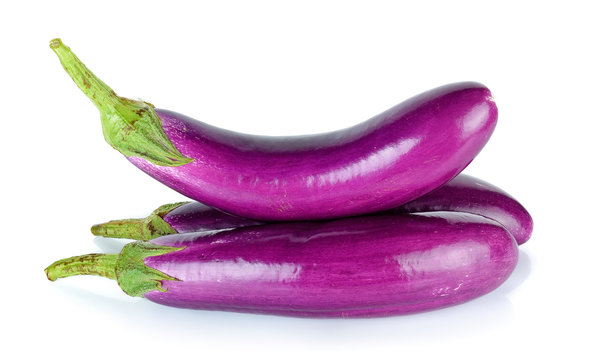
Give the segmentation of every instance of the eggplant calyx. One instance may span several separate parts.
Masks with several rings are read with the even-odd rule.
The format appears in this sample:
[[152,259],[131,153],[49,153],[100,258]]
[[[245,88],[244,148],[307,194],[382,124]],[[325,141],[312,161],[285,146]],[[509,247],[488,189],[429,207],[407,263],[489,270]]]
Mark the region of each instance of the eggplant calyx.
[[194,160],[181,154],[175,147],[164,131],[161,120],[150,103],[139,100],[133,100],[118,96],[114,91],[92,73],[60,39],[55,39],[50,42],[50,46],[60,59],[61,64],[77,85],[91,100],[100,111],[103,133],[106,141],[114,148],[126,156],[141,157],[154,164],[164,166],[179,166],[187,164]]
[[150,243],[140,242],[134,242],[125,246],[122,250],[118,258],[115,268],[116,280],[123,291],[130,296],[137,296],[142,297],[145,293],[156,290],[166,292],[162,285],[162,281],[179,281],[179,280],[160,271],[145,265],[144,259],[148,257],[161,255],[176,251],[182,250],[183,248],[163,246]]
[[189,203],[187,202],[179,202],[177,203],[162,205],[145,218],[135,219],[130,219],[114,220],[104,223],[93,225],[90,230],[94,235],[99,236],[115,238],[124,238],[144,241],[148,241],[161,236],[172,234],[176,234],[178,232],[162,218],[168,213],[182,205]]

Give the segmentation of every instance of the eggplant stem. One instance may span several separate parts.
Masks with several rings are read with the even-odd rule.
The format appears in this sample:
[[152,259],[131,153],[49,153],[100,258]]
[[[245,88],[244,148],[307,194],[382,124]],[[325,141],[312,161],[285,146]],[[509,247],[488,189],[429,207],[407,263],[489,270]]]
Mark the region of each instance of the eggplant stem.
[[55,39],[50,42],[51,48],[56,54],[65,70],[76,84],[95,105],[100,112],[103,132],[105,140],[114,148],[128,157],[133,156],[142,158],[156,165],[167,166],[181,166],[189,163],[194,160],[186,157],[178,151],[164,131],[161,120],[151,104],[140,100],[133,100],[118,96],[111,88],[93,74],[65,44],[59,39]]
[[79,88],[93,102],[100,111],[105,107],[114,106],[123,100],[115,94],[115,92],[89,70],[68,47],[64,45],[60,39],[53,39],[50,43],[51,48],[59,58],[65,70],[70,76]]
[[138,241],[127,244],[119,254],[90,254],[71,257],[57,261],[45,269],[46,276],[51,281],[61,278],[78,275],[96,275],[115,280],[124,292],[132,296],[141,296],[150,291],[168,291],[163,286],[163,281],[180,281],[178,279],[146,265],[144,260],[149,257],[162,255],[181,250],[186,247],[174,247],[164,246]]
[[93,225],[91,231],[94,235],[107,237],[133,239],[135,240],[148,241],[161,236],[178,233],[170,224],[165,221],[163,217],[173,210],[189,202],[178,202],[176,203],[162,205],[145,218],[137,219],[132,219],[114,220],[104,223]]
[[98,236],[114,238],[120,238],[140,240],[145,240],[144,229],[143,231],[145,218],[139,219],[129,219],[115,220],[99,224],[96,224],[91,227],[91,231],[93,235]]
[[88,254],[86,255],[76,256],[56,261],[45,269],[46,276],[50,281],[54,281],[59,278],[80,275],[96,275],[116,280],[116,275],[115,271],[118,254]]

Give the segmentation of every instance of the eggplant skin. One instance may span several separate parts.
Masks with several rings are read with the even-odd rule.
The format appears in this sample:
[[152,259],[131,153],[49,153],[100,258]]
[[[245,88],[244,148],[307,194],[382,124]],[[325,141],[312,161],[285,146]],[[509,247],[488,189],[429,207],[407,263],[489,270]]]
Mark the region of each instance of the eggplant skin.
[[157,180],[188,197],[231,214],[258,220],[275,221],[327,219],[358,215],[391,209],[417,198],[446,183],[462,171],[486,144],[496,125],[497,109],[490,91],[483,85],[471,81],[443,86],[418,95],[356,126],[333,132],[308,136],[272,137],[242,134],[214,127],[171,111],[155,109],[162,122],[164,131],[177,150],[186,157],[195,160],[185,165],[173,167],[156,165],[140,157],[127,157],[132,163]]
[[169,224],[177,233],[182,233],[230,229],[247,226],[264,224],[262,222],[222,212],[199,202],[189,202],[174,209],[163,216],[163,220]]
[[[468,213],[484,216],[500,223],[513,235],[519,245],[525,243],[531,237],[533,226],[533,220],[528,211],[516,200],[510,195],[494,185],[475,177],[464,174],[460,174],[446,184],[421,197],[388,212],[397,212],[404,213],[442,211],[450,211]],[[261,222],[236,216],[222,212],[198,202],[191,202],[175,208],[163,216],[163,220],[179,233],[216,230],[263,224]]]
[[374,317],[413,313],[441,308],[465,302],[494,290],[508,278],[518,262],[518,247],[512,235],[497,222],[477,215],[448,212],[374,215],[342,219],[326,222],[299,222],[271,224],[212,232],[169,235],[150,241],[154,244],[184,248],[178,251],[145,258],[145,264],[179,280],[161,282],[165,291],[151,291],[144,294],[147,299],[165,305],[185,308],[256,313],[303,317]]
[[530,239],[533,229],[533,221],[531,216],[521,203],[501,189],[481,179],[464,174],[460,174],[445,185],[421,197],[399,207],[394,211],[403,212],[450,211],[477,214],[495,220],[504,226],[514,237],[519,245],[523,244]]

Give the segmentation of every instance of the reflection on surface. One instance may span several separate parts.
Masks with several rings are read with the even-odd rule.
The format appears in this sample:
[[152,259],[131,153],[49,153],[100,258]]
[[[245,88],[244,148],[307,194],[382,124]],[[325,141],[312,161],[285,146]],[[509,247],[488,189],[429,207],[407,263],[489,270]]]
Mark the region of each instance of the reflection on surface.
[[519,250],[519,258],[518,263],[515,269],[509,278],[497,289],[494,291],[503,294],[507,294],[509,293],[521,285],[530,275],[532,266],[530,256],[525,252],[524,252],[522,246]]
[[99,248],[102,253],[108,253],[106,254],[115,253],[119,253],[126,244],[132,242],[132,240],[112,238],[102,237],[95,237],[93,241],[98,248]]

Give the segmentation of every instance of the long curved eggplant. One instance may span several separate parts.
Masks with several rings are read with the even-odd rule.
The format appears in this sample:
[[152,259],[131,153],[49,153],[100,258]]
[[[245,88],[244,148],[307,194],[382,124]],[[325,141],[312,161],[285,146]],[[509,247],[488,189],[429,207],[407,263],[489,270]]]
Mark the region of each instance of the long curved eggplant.
[[327,219],[363,214],[391,209],[417,198],[446,183],[462,171],[486,144],[496,125],[497,109],[490,91],[480,83],[466,82],[443,86],[418,95],[358,125],[338,131],[308,136],[272,137],[242,134],[214,127],[172,111],[156,109],[149,103],[122,98],[89,71],[75,55],[58,38],[50,43],[66,70],[78,86],[94,103],[100,111],[104,136],[109,144],[124,154],[130,162],[160,182],[193,199],[231,214],[253,219],[272,221]]
[[[523,206],[508,194],[495,186],[477,178],[460,173],[457,177],[441,187],[419,198],[390,211],[411,213],[416,212],[449,211],[477,214],[497,221],[510,231],[520,246],[530,238],[533,226],[532,218]],[[146,218],[115,220],[93,226],[91,230],[94,235],[147,241],[160,236],[171,234],[225,229],[262,224],[262,222],[225,213],[198,202],[181,202],[162,206],[157,209]]]
[[132,296],[142,296],[157,303],[184,308],[246,312],[306,317],[366,317],[404,314],[436,309],[464,302],[490,292],[504,282],[515,268],[518,258],[517,244],[510,233],[495,221],[472,214],[438,212],[418,214],[388,214],[357,217],[321,222],[300,222],[269,224],[222,231],[168,235],[146,242],[134,242],[127,245],[119,255],[91,254],[60,260],[45,270],[50,280],[73,275],[92,274],[116,279],[123,291]]

